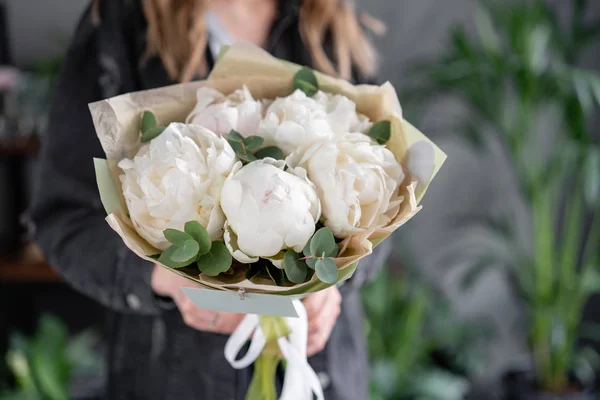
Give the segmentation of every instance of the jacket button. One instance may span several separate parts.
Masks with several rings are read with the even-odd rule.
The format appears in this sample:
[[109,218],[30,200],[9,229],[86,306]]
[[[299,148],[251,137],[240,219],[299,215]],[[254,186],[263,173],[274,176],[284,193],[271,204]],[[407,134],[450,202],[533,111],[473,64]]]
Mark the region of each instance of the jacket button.
[[323,389],[324,390],[328,390],[326,389],[330,386],[331,382],[330,376],[325,372],[322,371],[317,373],[317,376]]
[[126,301],[128,306],[132,309],[135,310],[139,310],[141,307],[141,302],[138,296],[134,294],[128,294],[126,297]]

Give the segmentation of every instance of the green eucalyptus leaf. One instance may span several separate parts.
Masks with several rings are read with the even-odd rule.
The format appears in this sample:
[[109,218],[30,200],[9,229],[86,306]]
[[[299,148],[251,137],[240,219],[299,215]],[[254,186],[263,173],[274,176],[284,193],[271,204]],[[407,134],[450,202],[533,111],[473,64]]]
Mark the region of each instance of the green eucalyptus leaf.
[[316,264],[315,268],[317,276],[322,282],[332,285],[336,283],[338,278],[338,272],[337,267],[334,261],[330,258],[325,258],[316,261]]
[[370,130],[368,135],[373,139],[379,144],[382,145],[386,144],[389,140],[391,136],[391,122],[387,120],[383,120],[374,124]]
[[285,157],[282,150],[275,146],[270,146],[259,150],[254,154],[257,159],[272,158],[278,160],[283,160]]
[[240,160],[248,162],[256,161],[257,159],[253,154],[249,153],[237,153],[236,151],[236,154]]
[[333,258],[337,257],[337,256],[339,252],[339,248],[336,240],[334,238],[334,240],[336,244],[335,246],[331,246],[329,250],[325,254],[326,257],[330,257]]
[[310,251],[310,246],[311,240],[309,240],[306,244],[303,250],[303,255],[306,257],[311,257],[312,255]]
[[199,250],[199,245],[193,238],[184,242],[183,246],[179,247],[175,250],[171,256],[171,261],[178,263],[190,263],[195,260],[198,254]]
[[228,133],[223,135],[229,142],[236,142],[243,143],[244,141],[244,137],[239,133],[233,129]]
[[166,128],[164,127],[155,127],[143,132],[140,140],[143,144],[144,143],[148,142],[162,134],[163,132]]
[[296,284],[303,283],[306,277],[307,271],[307,267],[304,261],[299,259],[300,255],[292,250],[288,250],[285,254],[283,261],[283,265],[285,273],[287,277],[291,282]]
[[176,262],[171,259],[173,255],[180,247],[173,245],[159,256],[158,261],[159,263],[168,267],[176,269],[185,267],[191,264],[189,262]]
[[301,89],[307,96],[311,97],[318,92],[318,83],[317,78],[314,72],[310,69],[306,68],[302,68],[294,75],[293,82],[293,86],[294,90]]
[[312,258],[308,258],[305,261],[306,265],[311,269],[314,270],[316,266],[317,259],[311,257],[313,256],[307,256]]
[[334,254],[337,255],[338,248],[333,234],[331,230],[327,227],[323,227],[316,232],[313,236],[310,242],[310,255],[317,257],[322,257],[324,253],[326,257],[331,257],[330,254]]
[[142,118],[141,129],[142,133],[144,133],[152,129],[157,127],[157,121],[154,114],[153,113],[149,111],[145,111],[143,114]]
[[228,142],[237,155],[238,154],[244,154],[246,153],[244,145],[240,142],[228,140]]
[[171,243],[179,247],[183,247],[186,241],[195,239],[192,236],[185,232],[180,231],[175,229],[167,229],[163,231],[163,233],[166,239]]
[[263,138],[259,136],[250,136],[246,138],[245,137],[244,142],[243,142],[248,152],[249,151],[253,151],[259,148],[264,142],[264,138]]
[[306,272],[306,276],[304,282],[307,282],[311,280],[315,272],[314,268],[307,268]]
[[199,222],[195,221],[190,221],[185,224],[184,228],[184,232],[188,234],[199,244],[198,255],[203,255],[209,252],[212,244],[209,234],[206,230]]
[[199,270],[206,275],[211,276],[216,276],[227,271],[231,267],[232,261],[232,256],[224,243],[220,241],[213,241],[209,252],[199,257],[197,261],[197,265]]

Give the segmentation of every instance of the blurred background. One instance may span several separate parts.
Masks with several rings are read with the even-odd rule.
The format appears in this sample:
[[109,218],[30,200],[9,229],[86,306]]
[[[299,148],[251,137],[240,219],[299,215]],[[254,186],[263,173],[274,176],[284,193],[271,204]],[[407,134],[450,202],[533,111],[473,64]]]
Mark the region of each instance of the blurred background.
[[[396,235],[395,253],[382,273],[362,291],[367,318],[365,329],[371,353],[372,400],[545,399],[597,399],[600,366],[600,184],[600,0],[497,0],[372,0],[359,2],[358,7],[385,22],[389,30],[377,43],[382,55],[381,77],[390,80],[398,90],[406,118],[432,138],[449,156],[425,199],[423,211]],[[46,116],[56,76],[75,24],[87,3],[68,0],[0,0],[0,399],[103,399],[102,339],[103,308],[65,286],[50,269],[29,239],[32,234],[27,214],[35,179],[38,154],[44,143]]]

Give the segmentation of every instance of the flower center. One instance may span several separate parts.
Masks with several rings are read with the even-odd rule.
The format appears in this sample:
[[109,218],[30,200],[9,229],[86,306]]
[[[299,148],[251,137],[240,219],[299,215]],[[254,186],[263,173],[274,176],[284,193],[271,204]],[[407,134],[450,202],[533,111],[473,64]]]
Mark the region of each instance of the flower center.
[[283,202],[288,198],[290,194],[290,189],[280,177],[276,176],[272,178],[270,187],[266,190],[265,190],[262,202],[264,205],[268,205],[270,201]]

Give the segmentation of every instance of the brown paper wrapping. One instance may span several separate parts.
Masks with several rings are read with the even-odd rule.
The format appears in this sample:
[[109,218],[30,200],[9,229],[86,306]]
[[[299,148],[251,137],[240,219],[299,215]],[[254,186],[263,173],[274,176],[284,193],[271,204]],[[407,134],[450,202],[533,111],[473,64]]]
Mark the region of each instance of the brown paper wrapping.
[[[217,63],[208,79],[204,81],[183,84],[127,94],[90,104],[90,108],[96,131],[106,155],[107,163],[114,187],[100,186],[101,191],[114,191],[120,200],[121,207],[111,211],[106,220],[132,251],[145,260],[156,262],[151,256],[160,252],[137,234],[127,214],[118,177],[121,172],[116,164],[124,157],[132,158],[141,146],[139,135],[142,111],[149,110],[154,113],[160,126],[173,122],[183,122],[195,105],[197,88],[206,85],[227,94],[246,85],[255,98],[271,98],[289,95],[292,91],[293,74],[301,67],[274,58],[263,50],[247,43],[238,43],[227,50]],[[357,266],[358,261],[372,252],[373,246],[379,243],[415,215],[420,209],[418,202],[445,159],[445,155],[421,133],[403,119],[399,101],[392,85],[388,83],[381,86],[359,85],[355,86],[345,81],[318,73],[319,88],[326,92],[343,94],[356,102],[358,111],[374,121],[391,120],[392,134],[387,146],[404,167],[407,177],[401,189],[404,199],[396,216],[388,226],[346,239],[341,245],[340,256],[335,259],[338,268],[340,281],[350,278]],[[247,292],[269,293],[283,295],[301,294],[320,290],[328,287],[315,276],[307,283],[282,287],[266,280],[246,280],[242,271],[234,275],[206,276],[191,267],[173,271],[205,287],[220,290],[236,291],[243,287]],[[428,147],[429,159],[411,160],[410,148],[415,142]],[[410,170],[413,165],[426,166],[424,171]]]

